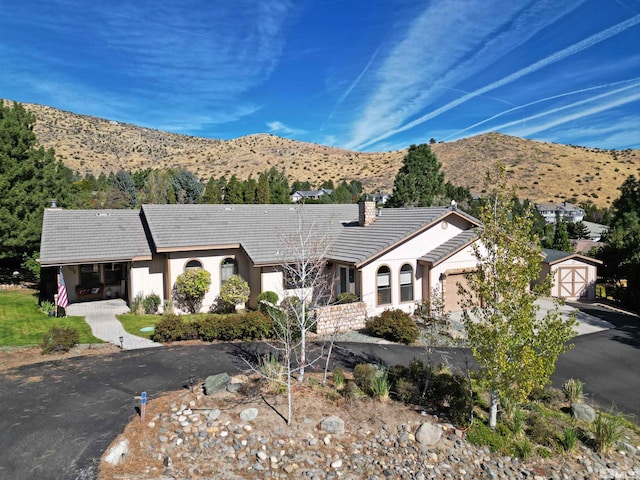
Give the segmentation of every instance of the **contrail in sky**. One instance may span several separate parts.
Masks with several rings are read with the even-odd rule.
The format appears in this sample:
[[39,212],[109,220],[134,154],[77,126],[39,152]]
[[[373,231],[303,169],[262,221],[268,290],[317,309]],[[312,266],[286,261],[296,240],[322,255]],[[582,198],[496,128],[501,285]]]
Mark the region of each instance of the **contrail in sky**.
[[358,84],[362,78],[370,68],[378,53],[380,49],[380,46],[378,46],[366,65],[355,80],[351,83],[347,89],[339,98],[334,106],[332,111],[325,122],[330,121],[335,114],[337,110],[342,104],[347,97],[351,92]]
[[444,113],[476,97],[503,86],[550,65],[593,46],[634,26],[640,23],[640,15],[635,16],[589,37],[505,77],[459,98],[425,115],[402,126],[387,132],[363,143],[355,147],[358,150],[378,142],[398,133],[408,130]]
[[[458,131],[444,138],[443,140],[448,140],[452,137],[457,136],[461,134],[509,113],[537,104],[564,97],[587,92],[604,88],[614,87],[621,84],[640,80],[640,76],[632,79],[617,82],[609,83],[587,88],[572,91],[547,97],[531,102],[508,109],[494,115],[483,120]],[[598,96],[592,98],[600,98]]]

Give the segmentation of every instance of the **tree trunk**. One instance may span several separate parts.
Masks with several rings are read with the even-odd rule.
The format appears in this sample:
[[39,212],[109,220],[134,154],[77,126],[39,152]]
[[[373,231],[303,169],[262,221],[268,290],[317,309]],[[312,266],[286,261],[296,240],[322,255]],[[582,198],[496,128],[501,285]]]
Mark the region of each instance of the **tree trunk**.
[[495,430],[497,422],[497,413],[499,397],[497,392],[495,390],[491,390],[490,395],[490,413],[489,424],[490,428]]

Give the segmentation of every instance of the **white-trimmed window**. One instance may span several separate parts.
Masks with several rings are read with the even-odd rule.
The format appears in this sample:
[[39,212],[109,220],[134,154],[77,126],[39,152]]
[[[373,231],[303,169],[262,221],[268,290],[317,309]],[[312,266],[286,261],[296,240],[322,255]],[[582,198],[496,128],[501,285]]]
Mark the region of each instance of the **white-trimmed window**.
[[404,264],[401,268],[400,273],[400,298],[401,302],[408,302],[414,300],[413,272],[412,266],[408,264]]
[[232,257],[227,257],[222,261],[221,266],[221,282],[222,286],[232,275],[237,275],[238,271],[237,260]]
[[198,260],[193,259],[195,260],[189,260],[185,265],[185,271],[201,269],[203,268],[202,263]]
[[385,266],[381,266],[377,272],[377,305],[384,305],[391,304],[391,273],[389,267]]

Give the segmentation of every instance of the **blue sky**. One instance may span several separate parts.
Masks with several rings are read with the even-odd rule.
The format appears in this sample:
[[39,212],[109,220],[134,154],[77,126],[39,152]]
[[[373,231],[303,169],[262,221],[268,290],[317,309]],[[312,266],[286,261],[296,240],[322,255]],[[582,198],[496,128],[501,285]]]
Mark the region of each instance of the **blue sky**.
[[397,0],[393,1],[331,0],[181,0],[108,0],[0,0],[3,21],[0,38],[0,98],[43,104],[71,111],[189,135],[228,139],[254,133],[271,133],[288,138],[363,151],[396,150],[434,138],[448,141],[491,131],[540,140],[605,148],[640,148],[640,0]]

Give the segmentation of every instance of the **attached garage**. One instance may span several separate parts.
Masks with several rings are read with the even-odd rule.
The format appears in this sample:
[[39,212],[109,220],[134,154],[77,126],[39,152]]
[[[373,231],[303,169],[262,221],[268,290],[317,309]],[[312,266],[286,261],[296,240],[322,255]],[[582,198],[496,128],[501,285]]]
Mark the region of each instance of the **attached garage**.
[[584,256],[576,253],[564,252],[548,249],[543,249],[544,258],[540,276],[543,278],[550,274],[553,275],[553,284],[551,292],[551,296],[572,300],[584,299],[591,300],[595,299],[595,288],[597,277],[597,266],[603,263],[597,259]]
[[468,280],[463,272],[453,273],[449,272],[444,280],[443,297],[445,310],[450,312],[459,311],[461,310],[460,302],[462,298],[459,294],[459,285],[468,290]]

